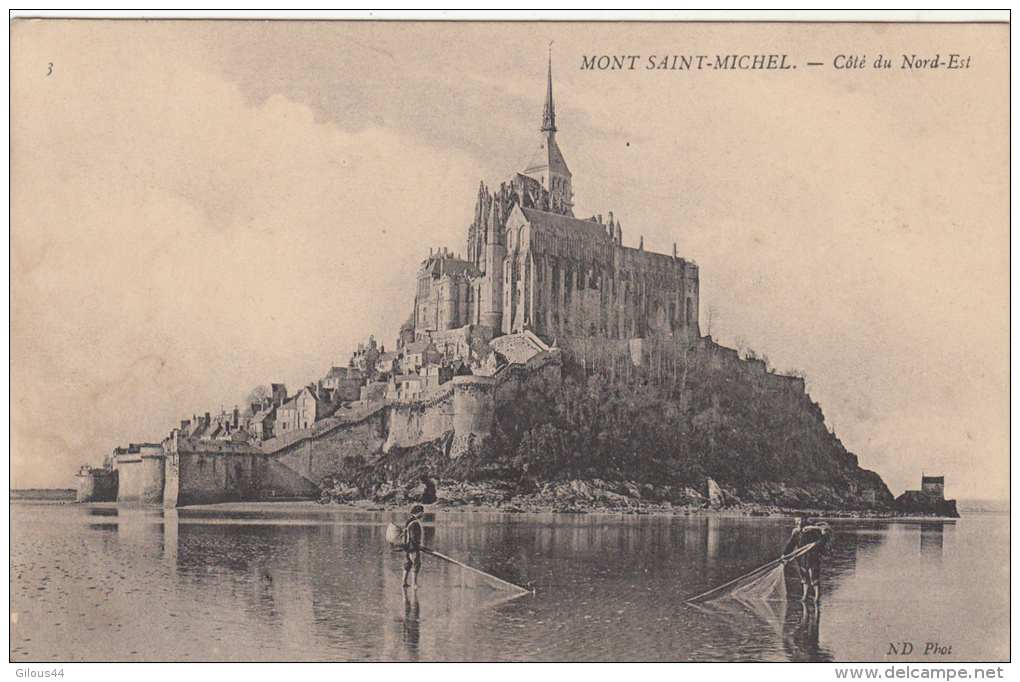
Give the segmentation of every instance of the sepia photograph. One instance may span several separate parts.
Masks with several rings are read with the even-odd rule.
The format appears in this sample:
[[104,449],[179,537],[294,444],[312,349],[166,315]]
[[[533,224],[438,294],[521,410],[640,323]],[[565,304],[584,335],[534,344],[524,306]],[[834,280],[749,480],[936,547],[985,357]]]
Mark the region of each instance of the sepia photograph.
[[13,18],[10,22],[10,220],[9,661],[30,677],[74,663],[534,662],[827,663],[852,677],[1002,677],[1010,646],[1010,29],[1007,21],[895,22],[545,20],[537,21]]

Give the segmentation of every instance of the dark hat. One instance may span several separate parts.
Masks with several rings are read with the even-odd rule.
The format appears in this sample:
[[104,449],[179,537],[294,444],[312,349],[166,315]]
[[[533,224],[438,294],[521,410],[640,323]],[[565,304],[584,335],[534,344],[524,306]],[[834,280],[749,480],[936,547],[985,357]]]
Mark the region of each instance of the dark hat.
[[420,514],[424,514],[424,508],[421,504],[411,507],[410,513],[412,516]]

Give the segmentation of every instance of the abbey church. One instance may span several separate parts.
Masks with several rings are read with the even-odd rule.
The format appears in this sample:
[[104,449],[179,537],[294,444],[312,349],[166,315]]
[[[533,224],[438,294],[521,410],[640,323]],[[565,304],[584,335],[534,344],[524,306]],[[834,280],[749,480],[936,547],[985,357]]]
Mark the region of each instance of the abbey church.
[[558,145],[550,61],[540,143],[528,166],[496,190],[480,185],[473,219],[468,229],[465,260],[444,249],[430,255],[419,271],[413,318],[414,338],[429,339],[442,347],[458,335],[457,330],[474,329],[489,338],[529,331],[547,343],[568,347],[577,340],[588,338],[615,339],[698,336],[699,287],[697,265],[677,256],[675,243],[672,256],[644,251],[643,238],[637,248],[624,246],[622,222],[609,211],[607,221],[600,215],[584,219],[574,217],[572,174]]

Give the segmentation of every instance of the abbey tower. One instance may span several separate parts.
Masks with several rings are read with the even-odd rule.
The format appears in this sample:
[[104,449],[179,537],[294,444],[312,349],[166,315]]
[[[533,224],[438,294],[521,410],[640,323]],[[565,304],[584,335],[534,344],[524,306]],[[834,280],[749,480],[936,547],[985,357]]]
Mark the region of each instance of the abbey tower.
[[479,187],[473,221],[468,230],[466,256],[462,259],[443,249],[424,260],[420,270],[413,317],[415,338],[440,339],[458,329],[480,329],[488,337],[530,331],[549,343],[556,342],[565,347],[585,338],[613,339],[700,336],[698,265],[677,256],[675,244],[672,256],[644,251],[642,239],[637,248],[624,246],[622,223],[610,212],[606,221],[601,215],[579,220],[574,215],[572,175],[558,144],[550,60],[539,147],[524,170],[495,188]]

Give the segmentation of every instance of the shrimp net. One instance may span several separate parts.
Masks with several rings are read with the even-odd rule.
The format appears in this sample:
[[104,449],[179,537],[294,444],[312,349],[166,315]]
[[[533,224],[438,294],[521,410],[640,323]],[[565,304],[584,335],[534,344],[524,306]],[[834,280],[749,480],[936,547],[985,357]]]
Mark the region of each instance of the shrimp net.
[[716,588],[688,599],[687,603],[702,603],[731,598],[744,602],[785,601],[787,597],[785,574],[785,564],[803,555],[814,547],[816,543],[810,543],[786,555]]
[[787,597],[785,574],[785,566],[782,562],[778,566],[745,584],[738,585],[732,588],[726,593],[722,593],[719,597],[728,596],[741,601],[785,601]]

